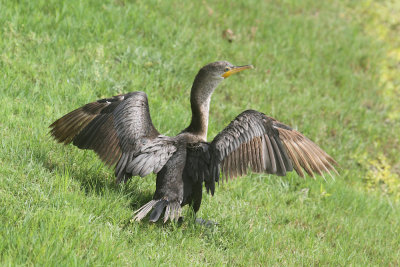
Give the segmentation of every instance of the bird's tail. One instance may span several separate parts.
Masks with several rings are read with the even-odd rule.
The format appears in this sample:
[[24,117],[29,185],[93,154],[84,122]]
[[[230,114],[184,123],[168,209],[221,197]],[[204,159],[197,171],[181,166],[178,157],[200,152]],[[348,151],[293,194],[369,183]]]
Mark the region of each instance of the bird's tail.
[[164,224],[169,218],[172,222],[173,220],[177,221],[181,214],[182,209],[180,203],[177,201],[169,201],[165,199],[159,199],[157,200],[152,200],[150,201],[134,212],[135,216],[133,218],[134,221],[140,221],[153,209],[152,213],[150,214],[149,221],[153,222],[157,222],[165,208],[164,219]]

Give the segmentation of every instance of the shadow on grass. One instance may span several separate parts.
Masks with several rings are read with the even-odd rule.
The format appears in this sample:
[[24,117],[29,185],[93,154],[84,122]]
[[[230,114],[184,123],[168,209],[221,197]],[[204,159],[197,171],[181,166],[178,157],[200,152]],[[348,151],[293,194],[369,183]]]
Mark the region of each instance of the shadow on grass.
[[152,192],[140,190],[144,181],[143,179],[147,179],[151,178],[132,177],[127,183],[118,184],[115,180],[114,175],[111,175],[102,168],[98,168],[99,165],[87,168],[78,164],[69,164],[75,160],[67,157],[64,163],[57,160],[57,161],[52,160],[46,153],[33,153],[36,159],[50,172],[55,174],[55,176],[67,176],[74,180],[78,181],[82,190],[84,190],[86,195],[93,194],[104,196],[107,191],[111,191],[118,192],[119,194],[129,198],[130,202],[129,206],[134,210],[136,210],[152,199]]
[[[127,183],[117,184],[114,175],[104,169],[102,165],[94,163],[94,165],[87,167],[87,164],[80,165],[78,160],[72,156],[64,153],[64,160],[59,158],[53,159],[50,152],[43,149],[40,151],[34,149],[33,154],[34,158],[46,169],[53,174],[54,179],[60,179],[60,177],[65,177],[79,182],[80,188],[88,195],[95,194],[99,196],[104,196],[111,191],[117,193],[121,201],[128,200],[132,212],[138,209],[153,198],[152,190],[155,181],[155,177],[132,177]],[[140,224],[145,228],[155,224],[159,227],[175,228],[187,223],[202,226],[204,225],[196,223],[196,214],[191,210],[187,212],[183,221],[164,224],[162,217],[157,223],[151,223],[148,219],[144,219]],[[121,226],[125,229],[132,224],[132,216],[121,222]],[[106,167],[112,170],[112,167]]]

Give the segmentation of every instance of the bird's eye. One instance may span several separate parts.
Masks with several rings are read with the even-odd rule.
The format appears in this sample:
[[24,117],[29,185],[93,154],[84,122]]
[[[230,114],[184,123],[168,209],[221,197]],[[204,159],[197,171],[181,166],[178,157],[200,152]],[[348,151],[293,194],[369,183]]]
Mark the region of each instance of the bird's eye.
[[223,70],[226,72],[230,70],[230,67],[227,67]]

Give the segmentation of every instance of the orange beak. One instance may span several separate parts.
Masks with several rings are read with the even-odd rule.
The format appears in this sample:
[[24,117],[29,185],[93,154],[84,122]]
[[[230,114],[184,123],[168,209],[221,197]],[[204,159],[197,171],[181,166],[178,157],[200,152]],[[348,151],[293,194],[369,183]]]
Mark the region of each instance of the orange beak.
[[231,69],[224,73],[223,73],[222,77],[225,78],[226,78],[232,75],[233,74],[240,72],[247,69],[252,69],[254,68],[253,65],[247,65],[243,66],[240,66],[234,67]]

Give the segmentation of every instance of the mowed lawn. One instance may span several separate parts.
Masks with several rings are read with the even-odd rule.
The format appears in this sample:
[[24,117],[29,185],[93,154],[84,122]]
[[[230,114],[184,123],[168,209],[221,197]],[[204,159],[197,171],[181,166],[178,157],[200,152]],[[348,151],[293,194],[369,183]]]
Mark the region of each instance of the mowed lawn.
[[[367,33],[360,18],[350,11],[358,7],[351,1],[251,1],[129,1],[121,0],[99,1],[59,1],[40,0],[36,1],[0,1],[0,265],[76,266],[141,265],[316,265],[400,265],[400,220],[399,189],[383,182],[373,183],[376,176],[391,177],[394,184],[398,183],[399,147],[399,121],[388,117],[389,108],[380,79],[381,61],[385,54],[385,44]],[[325,181],[322,177],[302,179],[292,173],[285,177],[254,174],[217,186],[215,197],[205,195],[198,216],[218,222],[218,226],[210,228],[195,224],[193,213],[185,207],[185,220],[181,225],[173,224],[130,223],[134,211],[150,199],[155,189],[155,176],[133,178],[127,184],[115,185],[113,170],[103,165],[93,152],[58,144],[48,135],[48,125],[69,111],[97,99],[137,90],[145,91],[149,97],[151,116],[156,127],[162,134],[175,135],[190,122],[189,96],[191,84],[199,68],[215,60],[227,60],[237,65],[252,64],[257,68],[230,77],[217,88],[211,104],[209,141],[244,109],[256,109],[296,128],[318,144],[338,161],[340,176]]]

